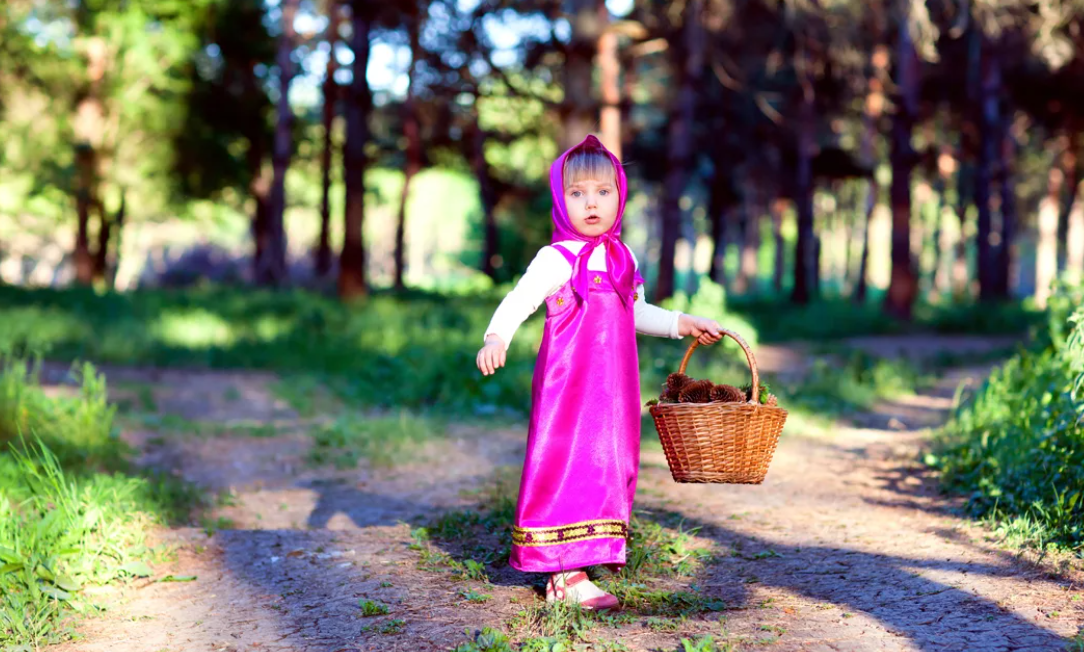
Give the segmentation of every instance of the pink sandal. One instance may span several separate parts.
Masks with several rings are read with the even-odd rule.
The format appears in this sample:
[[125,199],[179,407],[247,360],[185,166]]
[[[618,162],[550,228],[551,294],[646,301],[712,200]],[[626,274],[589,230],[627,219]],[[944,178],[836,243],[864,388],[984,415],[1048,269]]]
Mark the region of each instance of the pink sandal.
[[[554,581],[552,574],[547,582],[546,589],[546,602],[566,601],[566,589],[588,580],[587,573],[580,571],[566,578],[563,586],[557,585]],[[578,602],[584,609],[595,611],[613,610],[619,608],[619,601],[615,596],[608,594]]]

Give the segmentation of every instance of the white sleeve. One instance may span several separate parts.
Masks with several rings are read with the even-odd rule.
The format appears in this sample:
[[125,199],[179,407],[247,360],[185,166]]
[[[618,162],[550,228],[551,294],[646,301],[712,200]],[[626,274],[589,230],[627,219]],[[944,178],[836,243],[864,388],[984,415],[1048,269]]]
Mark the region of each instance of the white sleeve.
[[545,246],[540,250],[516,285],[505,297],[496,310],[486,331],[483,340],[491,334],[497,334],[503,341],[507,350],[517,329],[531,315],[536,311],[546,298],[558,290],[571,276],[571,268],[563,255],[551,246]]
[[680,339],[679,328],[679,319],[682,313],[678,311],[668,310],[646,302],[644,286],[639,284],[636,293],[636,299],[634,303],[635,326],[638,333],[660,337],[668,337],[672,339]]

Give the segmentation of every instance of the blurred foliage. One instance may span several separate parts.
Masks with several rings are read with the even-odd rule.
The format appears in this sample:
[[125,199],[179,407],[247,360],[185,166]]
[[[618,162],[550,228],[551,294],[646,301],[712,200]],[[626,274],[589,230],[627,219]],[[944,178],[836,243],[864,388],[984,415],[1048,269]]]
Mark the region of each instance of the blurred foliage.
[[966,396],[950,422],[940,431],[938,448],[926,461],[941,470],[946,488],[968,495],[970,512],[994,520],[1005,534],[1014,539],[1042,548],[1049,544],[1084,550],[1084,397],[1081,393],[1084,352],[1084,286],[1062,286],[1052,302],[1044,346],[1021,352],[995,370],[976,392]]

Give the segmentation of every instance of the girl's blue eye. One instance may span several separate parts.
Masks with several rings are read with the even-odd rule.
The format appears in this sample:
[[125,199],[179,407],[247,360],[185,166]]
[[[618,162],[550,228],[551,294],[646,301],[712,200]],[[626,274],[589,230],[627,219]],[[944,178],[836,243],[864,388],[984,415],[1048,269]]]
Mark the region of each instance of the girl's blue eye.
[[607,195],[605,194],[609,194],[609,191],[605,190],[603,190],[599,192],[601,193],[599,194]]

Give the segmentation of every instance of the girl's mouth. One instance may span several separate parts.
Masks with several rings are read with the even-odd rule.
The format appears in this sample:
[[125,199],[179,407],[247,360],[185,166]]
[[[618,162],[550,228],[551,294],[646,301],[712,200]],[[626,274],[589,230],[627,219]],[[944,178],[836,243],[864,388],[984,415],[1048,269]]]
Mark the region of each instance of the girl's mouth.
[[595,215],[591,215],[585,218],[585,223],[590,225],[594,225],[600,222],[600,217]]

